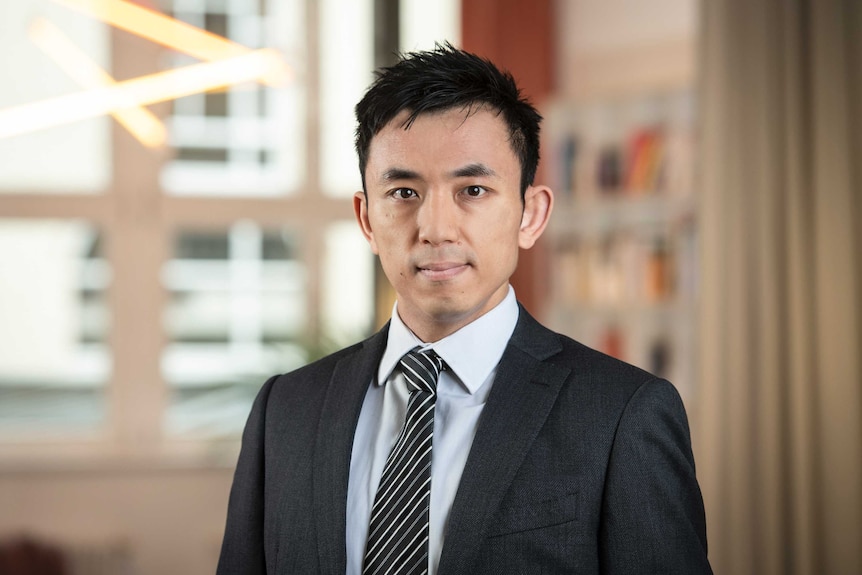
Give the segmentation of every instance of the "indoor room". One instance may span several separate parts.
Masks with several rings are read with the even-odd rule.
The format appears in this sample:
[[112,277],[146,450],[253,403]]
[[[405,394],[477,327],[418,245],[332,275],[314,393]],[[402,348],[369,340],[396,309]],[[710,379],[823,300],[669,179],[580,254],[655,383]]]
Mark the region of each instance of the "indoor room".
[[388,323],[398,296],[353,213],[364,182],[357,160],[355,108],[380,68],[394,66],[402,54],[449,43],[509,71],[543,118],[537,183],[553,189],[553,213],[536,244],[520,251],[511,284],[522,308],[547,328],[671,382],[684,405],[705,515],[709,562],[714,572],[741,575],[862,574],[862,225],[862,96],[862,4],[852,0],[51,0],[0,3],[0,573],[58,575],[202,575],[216,572],[242,435],[259,390],[273,375],[291,372],[372,336]]

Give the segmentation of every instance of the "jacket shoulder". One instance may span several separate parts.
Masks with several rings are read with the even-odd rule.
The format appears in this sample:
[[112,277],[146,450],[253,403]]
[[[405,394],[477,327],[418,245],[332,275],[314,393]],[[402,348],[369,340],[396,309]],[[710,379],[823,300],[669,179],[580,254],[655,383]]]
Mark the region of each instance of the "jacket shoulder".
[[657,378],[652,374],[631,364],[591,348],[572,338],[552,330],[539,323],[522,308],[518,324],[512,339],[513,345],[540,362],[544,362],[569,371],[571,379],[583,385],[593,385],[636,386]]

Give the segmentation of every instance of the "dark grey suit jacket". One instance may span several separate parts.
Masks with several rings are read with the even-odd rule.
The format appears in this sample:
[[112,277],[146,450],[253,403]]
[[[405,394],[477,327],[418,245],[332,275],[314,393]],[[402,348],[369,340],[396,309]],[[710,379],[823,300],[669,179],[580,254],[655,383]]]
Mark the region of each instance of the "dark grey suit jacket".
[[[451,511],[438,575],[526,573],[621,574],[709,574],[703,502],[696,479],[687,421],[682,402],[671,384],[542,327],[522,307],[516,328],[499,365],[494,386],[485,406]],[[352,442],[363,399],[386,345],[386,328],[369,339],[291,373],[271,378],[261,389],[248,420],[229,502],[227,523],[218,574],[345,574],[346,503]]]

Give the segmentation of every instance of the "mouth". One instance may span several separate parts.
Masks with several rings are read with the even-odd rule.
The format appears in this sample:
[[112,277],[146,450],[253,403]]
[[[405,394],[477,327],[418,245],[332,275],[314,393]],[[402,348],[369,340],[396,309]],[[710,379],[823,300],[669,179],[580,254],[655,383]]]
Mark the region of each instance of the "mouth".
[[444,281],[452,279],[459,275],[468,269],[470,265],[460,262],[435,262],[431,263],[427,263],[417,266],[417,273],[423,277],[431,281]]

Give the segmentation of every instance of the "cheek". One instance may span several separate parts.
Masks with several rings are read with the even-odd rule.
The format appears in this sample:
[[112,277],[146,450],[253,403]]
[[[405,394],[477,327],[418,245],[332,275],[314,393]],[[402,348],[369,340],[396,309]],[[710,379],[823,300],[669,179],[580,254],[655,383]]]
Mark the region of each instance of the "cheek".
[[391,211],[378,209],[369,210],[368,217],[369,226],[372,232],[369,241],[373,253],[381,257],[381,259],[385,257],[387,249],[390,249],[392,238],[393,216]]
[[480,241],[483,249],[493,254],[494,259],[500,263],[517,260],[521,242],[520,221],[520,216],[507,216],[495,222],[490,222],[487,227]]
[[487,242],[493,241],[498,243],[501,250],[504,245],[517,241],[520,234],[520,228],[522,219],[520,212],[509,211],[502,214],[487,214],[487,217],[483,217],[481,224],[475,227],[477,233],[484,237]]
[[399,211],[388,206],[376,206],[376,209],[369,213],[369,219],[377,234],[388,238],[397,235],[398,230],[407,225],[403,214],[399,215]]
[[373,214],[372,222],[374,233],[374,239],[379,255],[383,253],[388,254],[389,259],[403,258],[409,249],[411,242],[415,240],[415,224],[408,214],[400,213],[396,210],[379,210]]
[[397,234],[387,229],[375,234],[375,242],[376,252],[385,271],[388,273],[395,271],[403,265],[409,251],[405,248],[402,238]]
[[403,282],[407,280],[408,276],[408,266],[403,256],[398,254],[402,254],[405,252],[392,249],[392,246],[387,246],[387,249],[382,250],[378,255],[381,266],[386,277],[392,285],[398,291]]

